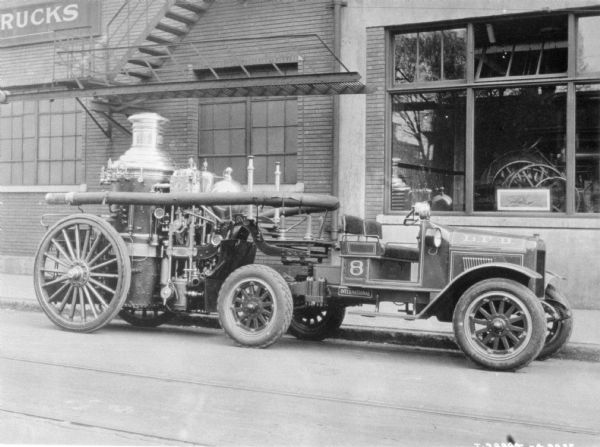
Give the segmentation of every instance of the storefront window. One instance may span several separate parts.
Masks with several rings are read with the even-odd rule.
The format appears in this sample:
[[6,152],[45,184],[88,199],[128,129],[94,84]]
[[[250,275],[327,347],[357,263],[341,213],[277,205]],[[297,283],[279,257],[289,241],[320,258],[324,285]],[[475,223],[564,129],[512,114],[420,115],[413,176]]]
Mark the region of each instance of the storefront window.
[[438,92],[440,93],[397,94],[392,96],[392,143],[391,210],[408,210],[415,201],[432,200],[432,209],[443,211],[464,210],[465,113],[465,98],[463,92]]
[[253,155],[255,159],[254,183],[274,183],[275,162],[279,162],[282,175],[282,183],[296,183],[297,137],[297,99],[275,99],[269,100],[259,99],[209,103],[201,104],[199,114],[199,158],[208,160],[209,170],[219,174],[227,167],[233,167],[235,179],[242,182],[247,181],[247,155]]
[[567,73],[567,42],[568,30],[567,15],[563,16],[539,17],[517,20],[491,21],[487,23],[479,23],[474,25],[475,42],[475,79],[503,78],[507,77],[541,75]]
[[425,32],[397,34],[394,39],[394,49],[395,59],[394,64],[395,70],[394,81],[399,84],[405,83],[463,79],[465,75],[466,53],[466,31],[463,27],[458,29],[442,30]]
[[576,102],[577,106],[576,119],[576,208],[578,212],[587,213],[600,213],[600,83],[590,85],[577,85],[576,90]]
[[566,208],[565,145],[566,125],[566,87],[561,85],[532,87],[496,88],[477,90],[475,102],[475,132],[474,149],[475,169],[474,210],[479,211],[543,211],[564,212]]
[[585,74],[600,73],[600,53],[598,50],[598,42],[600,42],[600,16],[586,17],[578,19],[578,38],[577,71],[581,74]]
[[83,130],[82,113],[74,99],[57,99],[53,101],[45,100],[37,102],[17,102],[0,106],[0,185],[39,185],[62,184],[69,185],[81,183],[82,168],[81,157]]

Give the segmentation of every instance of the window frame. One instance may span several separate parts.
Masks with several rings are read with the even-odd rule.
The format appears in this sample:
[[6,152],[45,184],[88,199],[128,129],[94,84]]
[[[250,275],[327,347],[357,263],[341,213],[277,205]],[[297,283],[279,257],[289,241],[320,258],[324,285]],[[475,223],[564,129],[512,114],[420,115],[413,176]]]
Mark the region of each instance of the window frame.
[[[580,213],[576,211],[575,194],[566,194],[566,212],[538,212],[474,211],[475,107],[475,90],[505,87],[525,87],[561,84],[567,85],[566,108],[566,166],[565,171],[567,191],[573,191],[575,187],[576,164],[575,155],[576,124],[575,120],[576,108],[576,98],[575,85],[600,83],[600,74],[577,74],[577,29],[578,19],[583,17],[600,16],[600,7],[590,7],[583,10],[563,9],[542,14],[538,12],[470,18],[457,20],[395,26],[385,28],[385,100],[384,109],[385,113],[384,132],[385,149],[384,170],[384,214],[401,215],[402,211],[392,210],[391,203],[392,149],[392,98],[394,94],[423,93],[457,90],[464,91],[466,100],[465,171],[465,211],[439,211],[444,215],[511,216],[556,217],[595,216],[599,213]],[[517,20],[535,17],[545,17],[550,14],[555,16],[566,15],[568,27],[567,36],[567,73],[562,73],[512,77],[475,79],[475,53],[474,24],[511,19]],[[451,80],[418,82],[402,84],[395,82],[395,36],[400,33],[421,32],[449,29],[467,27],[465,80]]]
[[[54,101],[42,100],[47,102],[47,110],[43,110],[42,101],[35,101],[21,102],[21,113],[4,116],[0,118],[7,118],[11,120],[15,117],[22,117],[22,129],[25,125],[25,117],[34,120],[32,124],[33,134],[26,138],[34,140],[35,148],[33,160],[23,160],[24,142],[26,137],[23,130],[20,137],[21,145],[21,159],[4,161],[0,163],[10,165],[16,164],[33,163],[33,175],[34,179],[32,183],[13,183],[11,177],[11,183],[0,183],[0,192],[13,192],[62,191],[66,188],[72,190],[74,186],[80,189],[86,184],[85,173],[85,115],[74,99],[65,98],[61,100],[62,111],[52,111]],[[61,169],[61,183],[39,183],[40,177],[39,173],[40,163],[48,163],[51,171],[51,164],[58,162],[63,166],[65,162],[74,163],[73,183],[63,183],[64,176]],[[53,138],[61,139],[61,159],[53,160],[50,155],[50,146]],[[64,158],[64,138],[70,138],[74,139],[73,158]],[[74,115],[74,134],[65,134],[64,117]],[[51,128],[52,116],[60,116],[61,128],[60,135],[54,135]],[[40,139],[48,139],[48,158],[41,158],[40,153]],[[43,116],[48,118],[48,131],[46,136],[40,129]],[[73,101],[73,107],[65,112],[64,108],[64,100]],[[33,110],[27,114],[26,109],[27,102],[33,105]],[[26,175],[22,170],[22,181]],[[78,150],[78,138],[81,144]],[[52,178],[49,171],[48,180]],[[10,140],[14,140],[12,133]]]
[[[264,126],[255,126],[252,117],[252,108],[254,104],[263,102],[266,103],[275,101],[284,102],[284,110],[285,108],[285,102],[293,100],[296,102],[296,109],[298,112],[298,98],[295,96],[283,96],[279,97],[260,97],[234,98],[226,100],[219,100],[203,101],[198,104],[198,133],[197,158],[201,164],[206,159],[209,163],[210,170],[210,159],[245,158],[252,155],[255,159],[255,170],[256,168],[256,159],[260,159],[270,157],[281,157],[296,156],[296,168],[298,165],[299,147],[298,140],[298,134],[300,126],[298,114],[296,117],[296,121],[294,125],[287,125],[286,122],[287,113],[283,119],[283,125],[279,126],[269,126],[268,123]],[[244,154],[209,154],[201,153],[201,141],[200,132],[207,130],[215,131],[214,124],[212,129],[203,129],[200,123],[201,119],[201,106],[229,105],[234,103],[239,103],[244,104],[245,109],[244,144]],[[284,129],[284,144],[282,152],[264,153],[257,153],[253,152],[253,130],[258,128],[263,129],[275,128],[280,127]],[[296,137],[295,150],[287,153],[285,144],[286,140],[285,135],[286,128],[296,127]],[[283,181],[284,170],[282,165],[282,185],[296,185],[298,182],[298,178],[294,181]]]

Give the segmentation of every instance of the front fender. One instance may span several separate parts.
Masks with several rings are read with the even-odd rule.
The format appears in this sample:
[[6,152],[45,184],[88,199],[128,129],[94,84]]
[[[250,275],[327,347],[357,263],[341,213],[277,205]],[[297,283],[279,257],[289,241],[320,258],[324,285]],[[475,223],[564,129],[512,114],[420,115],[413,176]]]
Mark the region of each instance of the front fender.
[[565,278],[553,272],[546,270],[545,274],[544,283],[544,288],[546,289],[550,286],[552,286],[557,289],[560,289],[559,285],[561,284],[561,281],[565,280]]
[[481,265],[468,270],[455,277],[422,311],[416,318],[427,318],[431,316],[437,316],[440,321],[451,321],[453,312],[457,302],[464,292],[472,285],[479,281],[490,278],[505,278],[514,280],[526,286],[539,296],[537,284],[542,278],[542,275],[531,269],[514,264],[501,262],[499,263],[490,263]]

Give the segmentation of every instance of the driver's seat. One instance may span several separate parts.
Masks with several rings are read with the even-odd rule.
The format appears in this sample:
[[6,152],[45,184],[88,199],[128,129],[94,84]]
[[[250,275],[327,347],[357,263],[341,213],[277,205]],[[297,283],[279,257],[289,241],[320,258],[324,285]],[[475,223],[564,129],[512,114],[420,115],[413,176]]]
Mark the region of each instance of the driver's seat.
[[382,224],[374,220],[366,220],[356,216],[348,215],[342,215],[342,233],[347,234],[354,235],[375,241],[378,247],[377,252],[381,257],[410,262],[419,262],[420,256],[419,245],[415,244],[396,242],[392,242],[384,243],[381,241],[382,237]]

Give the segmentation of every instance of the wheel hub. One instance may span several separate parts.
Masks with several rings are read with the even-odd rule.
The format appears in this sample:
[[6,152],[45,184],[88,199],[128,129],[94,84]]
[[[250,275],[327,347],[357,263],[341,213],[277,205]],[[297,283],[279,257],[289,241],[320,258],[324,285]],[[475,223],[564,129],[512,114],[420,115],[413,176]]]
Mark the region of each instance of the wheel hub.
[[89,271],[86,265],[79,264],[74,264],[66,273],[67,279],[73,284],[77,286],[81,286],[87,283],[89,276]]
[[507,326],[507,321],[503,318],[499,316],[497,316],[492,319],[490,326],[490,330],[494,331],[497,335],[503,333]]

